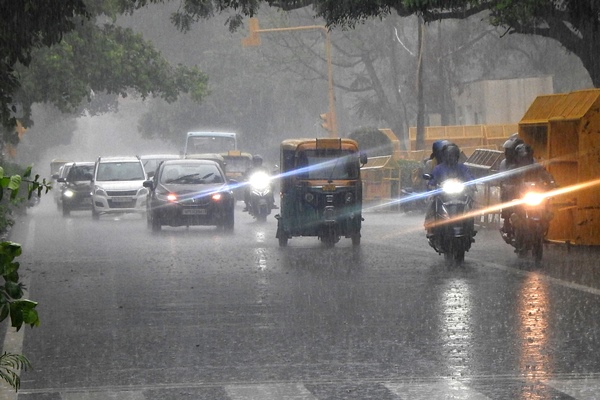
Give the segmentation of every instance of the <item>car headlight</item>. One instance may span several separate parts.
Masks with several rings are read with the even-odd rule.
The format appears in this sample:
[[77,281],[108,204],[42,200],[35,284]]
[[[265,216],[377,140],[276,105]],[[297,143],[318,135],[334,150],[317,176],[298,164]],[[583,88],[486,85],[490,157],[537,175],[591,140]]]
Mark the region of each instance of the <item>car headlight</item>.
[[214,193],[211,197],[213,201],[217,201],[217,202],[221,200],[223,197],[222,193]]
[[465,189],[465,187],[464,183],[458,180],[453,179],[449,179],[449,180],[444,181],[442,185],[442,189],[445,193],[450,194],[458,194],[462,193]]
[[173,193],[169,192],[156,192],[156,196],[157,200],[163,201],[166,202],[176,202],[178,199],[177,195]]
[[70,198],[74,197],[75,193],[70,189],[66,189],[63,193],[64,196],[68,198]]
[[101,187],[96,187],[94,191],[94,193],[97,197],[98,196],[108,197],[108,196],[105,190]]
[[140,188],[137,193],[138,196],[146,196],[148,193],[148,189],[144,187],[142,188]]
[[258,190],[263,190],[269,187],[271,179],[269,175],[264,172],[260,172],[253,173],[249,180],[250,186]]

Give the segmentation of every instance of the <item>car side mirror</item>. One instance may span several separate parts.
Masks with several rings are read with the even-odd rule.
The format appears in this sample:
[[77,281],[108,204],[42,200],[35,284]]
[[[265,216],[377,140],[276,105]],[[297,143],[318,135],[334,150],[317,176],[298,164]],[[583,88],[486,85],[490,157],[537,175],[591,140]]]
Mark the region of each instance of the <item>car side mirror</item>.
[[428,180],[427,181],[432,179],[433,178],[431,174],[426,173],[422,175],[422,177],[424,180]]
[[66,179],[63,177],[61,177],[57,179],[57,182],[64,183],[66,182]]
[[153,181],[151,180],[145,180],[143,183],[143,187],[150,189],[154,188],[153,187]]
[[360,152],[360,160],[361,166],[365,166],[363,165],[367,164],[368,160],[367,154],[364,152]]

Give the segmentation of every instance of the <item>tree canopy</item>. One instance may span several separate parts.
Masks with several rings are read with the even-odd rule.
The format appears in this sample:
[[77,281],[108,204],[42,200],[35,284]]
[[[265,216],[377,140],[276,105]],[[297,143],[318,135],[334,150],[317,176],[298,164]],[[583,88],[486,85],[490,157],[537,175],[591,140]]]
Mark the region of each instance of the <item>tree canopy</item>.
[[[80,100],[103,93],[124,94],[130,88],[144,95],[158,96],[170,101],[183,91],[200,100],[207,92],[206,76],[197,69],[180,66],[172,67],[147,43],[130,31],[111,25],[117,15],[133,12],[152,3],[167,3],[172,0],[49,0],[42,3],[32,0],[15,1],[0,0],[0,48],[0,121],[5,126],[14,126],[16,116],[23,119],[25,126],[31,123],[27,114],[33,102],[48,102],[62,109],[73,109]],[[420,15],[427,22],[445,19],[463,19],[477,14],[494,26],[505,28],[504,34],[529,34],[555,39],[581,60],[595,86],[600,88],[600,63],[597,56],[600,52],[599,27],[600,3],[575,0],[406,0],[347,0],[343,2],[336,0],[184,0],[171,16],[171,21],[182,31],[189,30],[193,23],[223,11],[233,11],[227,21],[232,31],[241,26],[245,16],[254,16],[262,5],[287,10],[309,8],[315,16],[323,17],[330,28],[352,28],[370,18],[382,18],[393,12],[401,16]],[[65,78],[49,79],[46,71],[68,71]]]
[[91,100],[104,94],[125,96],[129,90],[143,96],[157,96],[169,101],[174,101],[180,93],[189,93],[192,99],[199,101],[207,92],[207,77],[197,67],[173,66],[148,42],[132,31],[114,25],[115,17],[146,5],[145,0],[52,0],[42,3],[31,0],[12,2],[0,0],[0,45],[2,52],[0,59],[0,123],[5,127],[3,141],[9,143],[13,142],[11,127],[15,126],[17,117],[25,127],[31,126],[31,106],[35,103],[49,103],[66,112],[76,111],[84,100]]
[[230,26],[233,30],[239,25],[243,15],[255,15],[261,3],[287,10],[296,9],[308,6],[312,7],[316,16],[323,17],[329,27],[353,27],[364,20],[375,17],[383,17],[393,12],[401,16],[420,15],[428,22],[444,19],[463,19],[480,14],[489,21],[492,25],[505,28],[505,34],[526,34],[543,36],[557,40],[569,51],[579,57],[587,70],[595,87],[600,87],[600,61],[597,56],[600,52],[600,2],[594,1],[568,0],[559,1],[551,0],[384,0],[377,1],[361,0],[347,0],[343,2],[336,0],[213,0],[213,4],[208,8],[205,0],[185,0],[186,5],[173,20],[183,29],[192,21],[205,17],[215,10],[231,8],[237,11],[237,15],[230,18]]

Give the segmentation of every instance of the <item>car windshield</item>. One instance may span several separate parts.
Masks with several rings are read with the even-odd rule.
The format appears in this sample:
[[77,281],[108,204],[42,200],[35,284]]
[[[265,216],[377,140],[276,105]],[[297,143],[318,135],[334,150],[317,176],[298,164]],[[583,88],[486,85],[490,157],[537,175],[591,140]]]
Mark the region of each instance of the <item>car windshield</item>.
[[299,156],[297,167],[302,169],[300,175],[300,179],[324,179],[328,180],[345,179],[357,179],[359,172],[358,160],[351,151],[312,150],[302,152]]
[[76,165],[69,169],[69,171],[66,180],[71,182],[78,181],[88,181],[92,179],[94,166],[92,165]]
[[188,137],[187,154],[219,153],[235,149],[235,139],[230,137],[209,136],[205,137],[200,136],[196,137]]
[[113,162],[101,163],[99,164],[96,178],[97,181],[123,181],[144,180],[145,178],[144,171],[140,162],[135,162]]
[[219,169],[215,165],[203,164],[201,165],[166,165],[163,169],[160,178],[160,182],[164,184],[201,184],[224,183],[224,180]]

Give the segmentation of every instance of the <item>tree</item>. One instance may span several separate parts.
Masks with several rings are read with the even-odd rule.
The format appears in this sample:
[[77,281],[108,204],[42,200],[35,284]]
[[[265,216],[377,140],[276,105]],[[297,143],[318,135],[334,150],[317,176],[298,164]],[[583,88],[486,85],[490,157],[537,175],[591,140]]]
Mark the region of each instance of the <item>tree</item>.
[[445,19],[465,19],[478,14],[484,15],[493,26],[504,27],[504,34],[522,34],[543,36],[557,40],[569,51],[578,56],[589,73],[595,87],[600,87],[600,59],[595,55],[600,54],[600,3],[595,1],[567,0],[562,1],[546,0],[386,0],[379,1],[353,0],[341,3],[337,0],[241,0],[233,2],[226,0],[215,0],[207,7],[205,1],[197,0],[186,0],[186,6],[172,18],[182,29],[186,29],[190,23],[206,16],[213,12],[232,8],[238,13],[230,18],[230,26],[233,30],[240,25],[244,15],[253,16],[262,4],[289,10],[311,6],[316,16],[323,17],[329,27],[353,27],[373,17],[384,17],[395,11],[400,16],[420,15],[427,22]]
[[0,32],[0,47],[7,50],[0,59],[0,106],[1,142],[15,144],[19,142],[15,132],[17,118],[25,128],[32,127],[31,108],[34,103],[52,104],[60,111],[77,115],[84,110],[91,115],[108,110],[116,97],[134,93],[143,97],[158,96],[172,103],[180,93],[187,93],[195,101],[200,101],[207,93],[207,76],[196,67],[173,66],[149,43],[131,31],[114,25],[115,17],[146,5],[145,0],[98,0],[86,2],[70,0],[45,2],[43,7],[37,2],[25,0],[18,2],[8,2],[3,5],[0,21],[6,22]]

